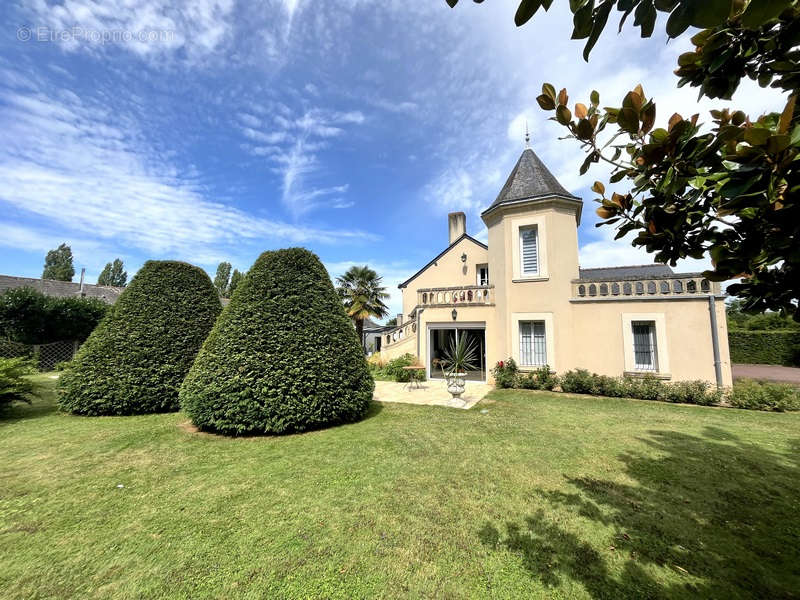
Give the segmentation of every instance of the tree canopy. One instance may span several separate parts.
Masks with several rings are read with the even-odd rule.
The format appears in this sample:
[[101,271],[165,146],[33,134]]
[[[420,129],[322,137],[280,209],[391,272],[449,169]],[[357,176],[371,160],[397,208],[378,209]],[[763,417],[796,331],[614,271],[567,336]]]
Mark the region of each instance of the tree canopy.
[[[675,265],[680,258],[711,256],[713,267],[704,276],[719,281],[741,278],[727,289],[742,298],[747,311],[780,310],[800,321],[800,209],[796,200],[800,191],[800,105],[797,101],[800,73],[800,0],[711,0],[704,2],[689,0],[572,0],[573,39],[586,39],[583,55],[586,60],[606,25],[613,7],[621,12],[620,31],[630,14],[643,37],[652,36],[658,12],[669,13],[665,33],[673,38],[684,34],[689,27],[704,28],[690,38],[696,49],[678,57],[677,85],[697,87],[701,97],[731,99],[745,77],[785,95],[783,112],[752,116],[736,110],[712,110],[710,129],[701,122],[698,114],[685,117],[676,113],[657,127],[656,100],[647,97],[640,84],[634,87],[614,106],[601,106],[597,90],[570,110],[568,91],[546,83],[536,102],[567,130],[567,137],[578,141],[588,155],[579,170],[582,174],[601,160],[614,168],[607,183],[625,183],[626,192],[606,194],[604,182],[594,183],[601,224],[618,228],[617,239],[634,232],[633,244],[653,253],[657,261]],[[540,8],[549,9],[553,0],[522,0],[514,17],[518,26],[528,21]]]
[[72,281],[75,272],[73,264],[73,257],[71,249],[66,243],[62,243],[55,249],[48,251],[45,261],[42,278],[61,281]]
[[231,263],[227,262],[222,262],[218,265],[214,281],[214,286],[221,297],[228,297],[228,291],[231,269]]
[[382,278],[372,269],[366,266],[353,266],[341,276],[337,277],[337,291],[344,304],[346,312],[354,322],[359,339],[363,342],[363,321],[369,317],[384,318],[390,311],[383,301],[390,296],[382,285]]
[[123,261],[117,257],[113,262],[106,263],[98,278],[98,285],[122,287],[125,287],[127,280],[127,273],[124,269]]

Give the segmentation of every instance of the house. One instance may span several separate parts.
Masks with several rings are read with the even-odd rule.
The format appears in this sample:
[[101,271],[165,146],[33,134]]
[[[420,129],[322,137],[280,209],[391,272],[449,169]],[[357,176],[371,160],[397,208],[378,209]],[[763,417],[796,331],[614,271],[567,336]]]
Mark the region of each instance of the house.
[[382,344],[384,338],[383,333],[394,329],[394,327],[381,325],[368,318],[363,320],[362,343],[363,346],[370,355],[377,352],[380,352]]
[[451,342],[465,336],[478,348],[477,368],[468,374],[468,379],[490,381],[492,366],[511,356],[524,372],[546,365],[558,373],[579,367],[610,376],[651,374],[664,380],[703,380],[723,386],[732,385],[724,302],[719,283],[707,281],[700,273],[674,273],[670,267],[663,265],[580,268],[577,231],[584,202],[564,189],[530,147],[525,149],[494,202],[480,215],[488,229],[488,245],[467,234],[465,213],[458,212],[448,215],[449,245],[401,285],[404,321],[383,334],[381,356],[387,360],[408,352],[417,356],[432,378],[443,376],[436,363]]
[[5,275],[0,275],[0,295],[11,289],[24,288],[31,288],[41,292],[47,296],[63,298],[72,297],[83,297],[96,298],[113,305],[125,288],[82,283],[78,283],[46,279],[21,277]]

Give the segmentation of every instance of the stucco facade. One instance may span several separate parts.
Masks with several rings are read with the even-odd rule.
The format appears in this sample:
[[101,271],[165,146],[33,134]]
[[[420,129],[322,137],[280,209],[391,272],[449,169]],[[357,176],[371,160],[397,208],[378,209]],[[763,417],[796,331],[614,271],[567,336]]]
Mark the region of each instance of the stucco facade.
[[605,375],[650,374],[671,381],[700,379],[723,386],[732,385],[724,303],[718,284],[707,281],[698,273],[676,274],[663,265],[580,269],[577,233],[583,202],[565,191],[531,150],[526,148],[495,202],[481,216],[488,229],[488,245],[466,235],[464,213],[452,213],[448,220],[449,245],[402,285],[404,323],[397,329],[385,332],[380,354],[387,360],[410,351],[428,368],[428,375],[436,377],[435,358],[451,340],[466,334],[480,346],[481,366],[473,375],[475,379],[491,380],[491,368],[499,361],[512,357],[524,371],[547,365],[557,373],[580,367]]

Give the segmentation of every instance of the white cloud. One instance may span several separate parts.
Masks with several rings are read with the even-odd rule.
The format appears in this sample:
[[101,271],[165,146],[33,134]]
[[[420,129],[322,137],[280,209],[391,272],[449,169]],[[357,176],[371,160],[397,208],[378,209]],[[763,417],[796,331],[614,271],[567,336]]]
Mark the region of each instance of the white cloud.
[[269,145],[241,146],[253,155],[266,158],[273,164],[273,168],[282,178],[282,202],[295,219],[321,207],[341,208],[354,205],[354,201],[342,199],[339,195],[347,192],[349,184],[321,185],[318,180],[323,165],[318,153],[330,146],[331,140],[346,135],[348,126],[361,125],[367,120],[361,111],[341,111],[318,108],[310,108],[297,115],[283,104],[270,103],[273,113],[272,124],[268,125],[261,120],[259,129],[253,120],[239,128],[244,136],[253,141]]
[[[291,224],[251,214],[208,198],[205,186],[190,170],[183,173],[145,143],[143,135],[131,119],[102,105],[82,100],[70,92],[24,93],[0,90],[0,101],[6,105],[0,116],[0,127],[7,141],[0,149],[0,201],[22,214],[36,214],[57,237],[69,234],[79,239],[90,237],[107,246],[122,245],[141,249],[153,256],[182,258],[204,265],[228,256],[243,245],[262,246],[267,243],[358,243],[376,239],[375,235],[349,229],[331,229]],[[340,194],[347,189],[339,187],[329,192]]]
[[175,59],[181,50],[181,60],[193,63],[203,60],[223,46],[231,35],[234,0],[185,0],[175,3],[164,0],[139,0],[135,2],[124,0],[107,0],[101,3],[94,0],[71,0],[61,3],[44,0],[32,0],[23,7],[32,21],[33,32],[46,31],[46,39],[59,44],[67,51],[83,50],[94,53],[100,53],[111,47],[121,47],[140,57],[157,63]]

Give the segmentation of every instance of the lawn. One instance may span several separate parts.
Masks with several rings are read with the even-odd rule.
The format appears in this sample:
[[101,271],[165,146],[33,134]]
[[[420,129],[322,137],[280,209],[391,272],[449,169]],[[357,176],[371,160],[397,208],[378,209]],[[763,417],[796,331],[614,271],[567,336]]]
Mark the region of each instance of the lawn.
[[398,597],[495,598],[798,598],[800,592],[800,416],[511,390],[495,391],[472,411],[408,405],[374,405],[367,419],[356,424],[296,436],[229,439],[188,431],[184,414],[94,418],[64,416],[53,409],[52,378],[40,377],[49,387],[32,406],[19,406],[0,421],[0,594],[4,598]]

